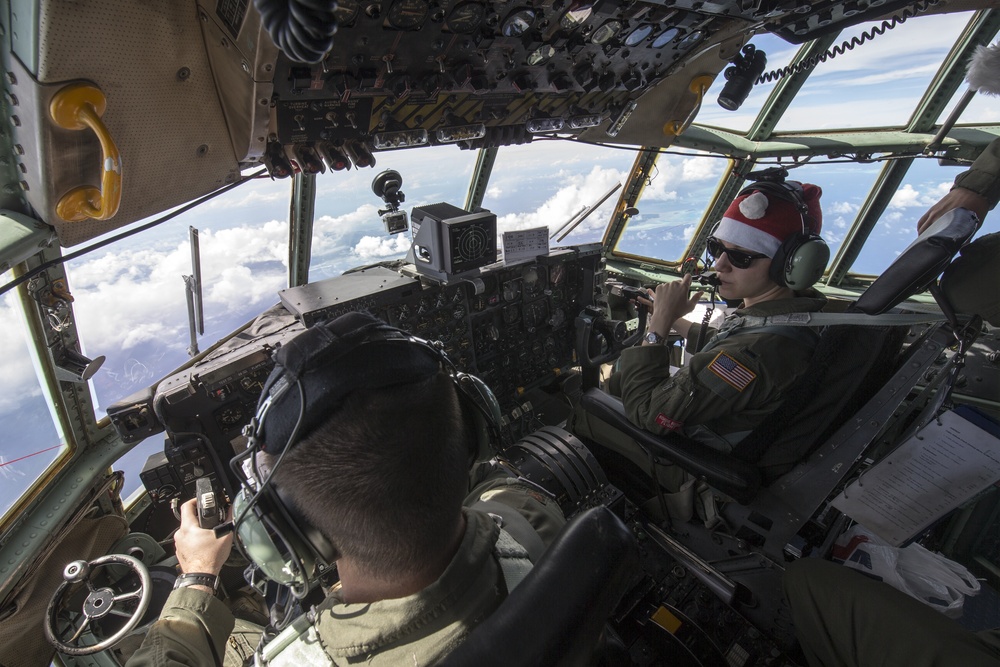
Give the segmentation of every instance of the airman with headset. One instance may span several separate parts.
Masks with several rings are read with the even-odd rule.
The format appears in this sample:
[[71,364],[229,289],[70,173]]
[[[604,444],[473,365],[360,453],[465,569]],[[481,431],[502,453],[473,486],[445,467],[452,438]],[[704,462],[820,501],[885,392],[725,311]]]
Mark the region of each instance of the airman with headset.
[[[728,302],[741,304],[717,330],[702,331],[702,326],[681,318],[693,311],[702,293],[690,294],[691,276],[656,286],[644,344],[622,351],[618,371],[610,377],[604,389],[622,398],[629,420],[654,433],[678,432],[726,453],[781,404],[785,391],[805,369],[819,336],[812,328],[789,326],[749,326],[752,318],[822,310],[827,300],[811,287],[823,273],[830,251],[819,235],[822,225],[819,186],[783,180],[784,173],[768,171],[761,180],[740,191],[707,241],[707,250],[718,276],[718,294]],[[580,409],[571,416],[570,430],[596,444],[595,455],[624,459],[642,474],[650,475],[650,456],[631,439]],[[695,502],[697,481],[678,466],[658,462],[654,465],[672,519],[688,520],[701,505]],[[671,373],[668,337],[672,330],[687,339],[688,363]],[[697,493],[706,502],[711,502],[710,490],[702,484]],[[647,510],[655,513],[659,508],[652,495]]]
[[[429,664],[453,650],[477,623],[491,614],[555,536],[565,521],[557,503],[525,483],[495,469],[484,477],[475,463],[488,457],[498,435],[499,409],[488,388],[477,379],[456,371],[438,348],[363,314],[353,313],[309,328],[279,350],[250,428],[249,448],[233,462],[247,480],[233,504],[236,542],[269,579],[302,598],[318,583],[330,583],[334,565],[339,579],[315,608],[292,623],[291,639],[278,641],[285,649],[263,648],[268,664]],[[232,543],[232,534],[220,538],[198,526],[193,500],[183,506],[181,526],[175,536],[176,553],[182,573],[156,622],[128,665],[221,665],[235,618],[213,594]],[[470,494],[470,467],[478,482]]]

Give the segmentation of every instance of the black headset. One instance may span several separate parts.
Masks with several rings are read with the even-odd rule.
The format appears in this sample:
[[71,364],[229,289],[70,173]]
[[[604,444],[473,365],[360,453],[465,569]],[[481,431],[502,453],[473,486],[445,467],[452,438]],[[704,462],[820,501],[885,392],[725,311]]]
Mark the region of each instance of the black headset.
[[801,183],[794,181],[784,181],[787,171],[782,168],[752,173],[748,177],[760,179],[740,191],[738,197],[757,192],[791,202],[799,212],[802,222],[802,229],[783,241],[772,259],[769,271],[769,278],[778,285],[796,290],[806,289],[819,280],[826,268],[830,255],[829,247],[815,230],[815,222],[809,214]]
[[[231,467],[242,485],[232,504],[238,546],[269,580],[288,587],[293,596],[301,599],[324,574],[331,571],[340,554],[337,548],[294,507],[271,481],[274,470],[279,467],[285,454],[320,424],[355,390],[363,388],[375,389],[427,380],[444,368],[455,385],[464,418],[471,421],[475,436],[470,446],[469,463],[490,458],[504,445],[499,405],[490,388],[477,377],[458,371],[438,343],[426,341],[390,326],[366,313],[351,313],[313,326],[276,351],[275,365],[260,396],[256,415],[244,430],[249,446],[231,461]],[[275,463],[268,470],[257,455],[266,451]]]

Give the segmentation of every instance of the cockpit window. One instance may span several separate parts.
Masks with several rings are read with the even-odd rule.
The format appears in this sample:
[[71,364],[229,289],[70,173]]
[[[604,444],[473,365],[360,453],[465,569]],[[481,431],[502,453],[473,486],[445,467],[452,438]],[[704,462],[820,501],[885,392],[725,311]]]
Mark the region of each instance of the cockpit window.
[[729,168],[730,161],[715,156],[693,154],[689,156],[666,154],[660,155],[636,205],[638,212],[630,217],[616,247],[615,252],[662,260],[668,262],[683,261],[685,251],[695,234],[704,214],[707,204],[711,201],[721,175]]
[[[697,124],[725,128],[742,134],[749,130],[774,88],[773,82],[754,85],[743,103],[734,111],[727,110],[718,104],[718,99],[727,82],[723,70],[715,79],[707,92],[701,109],[696,120]],[[791,44],[776,36],[769,34],[761,34],[753,37],[750,41],[755,50],[763,52],[767,61],[765,73],[788,66],[801,46]]]
[[[853,273],[879,275],[914,239],[917,220],[934,204],[938,202],[953,186],[955,176],[966,168],[940,166],[937,161],[924,159],[914,161],[878,223],[871,233],[851,268]],[[977,232],[978,237],[1000,229],[1000,217],[992,215],[986,217],[982,228]]]
[[[944,58],[969,20],[970,13],[914,17],[859,47],[821,63],[814,70],[777,125],[778,132],[832,128],[887,127],[904,127]],[[862,24],[845,30],[834,44],[839,44],[872,29],[879,24]],[[836,99],[831,99],[831,90],[837,90]]]
[[[497,214],[499,232],[547,226],[552,234],[560,230],[573,218],[588,208],[593,207],[618,183],[625,185],[636,151],[594,146],[580,142],[537,139],[531,144],[501,148],[498,152],[490,181],[483,200],[483,206]],[[600,242],[620,194],[619,189],[561,240],[564,230],[549,241],[551,246]]]
[[[21,306],[14,291],[0,297],[0,319],[4,324],[0,329],[0,347],[4,352],[4,380],[0,394],[0,431],[4,434],[0,441],[0,524],[19,498],[26,494],[36,482],[68,449],[57,428],[53,410],[38,375],[34,349],[28,336]],[[8,271],[0,280],[7,283],[13,276]]]
[[[399,206],[409,214],[413,206],[443,202],[463,207],[478,151],[460,149],[455,146],[442,146],[415,150],[401,150],[378,153],[376,167],[371,169],[331,172],[317,176],[314,230],[309,281],[315,281],[340,275],[344,270],[385,260],[402,258],[409,250],[411,237],[408,232],[388,234],[378,213],[388,205],[372,192],[371,184],[376,175],[386,169],[397,170],[402,178],[402,190],[407,197]],[[287,210],[281,219],[287,220]]]

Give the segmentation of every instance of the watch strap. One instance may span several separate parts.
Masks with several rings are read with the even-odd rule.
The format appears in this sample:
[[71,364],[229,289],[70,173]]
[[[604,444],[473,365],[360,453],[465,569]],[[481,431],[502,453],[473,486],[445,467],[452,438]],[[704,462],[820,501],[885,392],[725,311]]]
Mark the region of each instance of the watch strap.
[[667,343],[667,338],[655,332],[651,331],[645,335],[644,339],[646,343],[653,345],[659,345]]
[[196,585],[200,585],[208,587],[215,591],[218,589],[219,581],[219,575],[204,573],[184,573],[177,576],[172,589],[176,589]]

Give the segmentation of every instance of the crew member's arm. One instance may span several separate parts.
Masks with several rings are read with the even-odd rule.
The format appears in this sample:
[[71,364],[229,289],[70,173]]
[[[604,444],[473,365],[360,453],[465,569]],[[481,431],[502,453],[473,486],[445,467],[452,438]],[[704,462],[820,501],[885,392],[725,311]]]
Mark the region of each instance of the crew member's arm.
[[[659,334],[663,338],[667,337],[672,329],[686,338],[692,323],[682,317],[692,312],[699,302],[701,296],[700,292],[691,293],[691,274],[686,274],[681,280],[658,284],[655,291],[649,290],[655,300],[647,301],[643,300],[652,310],[649,316],[648,331]],[[650,343],[644,341],[644,345]]]
[[918,221],[918,234],[922,232],[944,213],[955,208],[966,208],[976,213],[981,220],[995,207],[1000,199],[1000,137],[986,147],[968,170],[958,175],[951,191],[929,209]]
[[[226,642],[234,627],[234,617],[228,608],[215,597],[213,589],[207,586],[196,584],[171,591],[157,622],[153,624],[140,647],[128,662],[126,667],[165,666],[222,666]],[[195,507],[196,500],[192,499],[181,506],[181,524],[175,535],[176,554],[182,573],[189,574],[197,573],[218,575],[227,559],[232,545],[232,534],[217,539],[213,531],[200,528]]]

